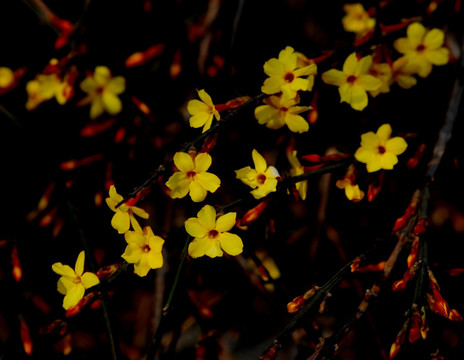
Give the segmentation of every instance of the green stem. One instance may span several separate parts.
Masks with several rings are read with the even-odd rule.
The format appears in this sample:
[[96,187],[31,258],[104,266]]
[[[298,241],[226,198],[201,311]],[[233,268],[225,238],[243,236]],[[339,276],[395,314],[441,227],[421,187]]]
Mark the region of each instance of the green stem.
[[189,234],[186,239],[180,256],[180,260],[172,286],[165,305],[162,311],[161,318],[156,331],[153,338],[148,350],[147,356],[146,360],[151,360],[155,359],[156,354],[158,350],[163,334],[164,334],[167,322],[171,313],[172,306],[177,292],[178,285],[183,269],[184,264],[188,253],[188,246],[191,240],[191,236]]

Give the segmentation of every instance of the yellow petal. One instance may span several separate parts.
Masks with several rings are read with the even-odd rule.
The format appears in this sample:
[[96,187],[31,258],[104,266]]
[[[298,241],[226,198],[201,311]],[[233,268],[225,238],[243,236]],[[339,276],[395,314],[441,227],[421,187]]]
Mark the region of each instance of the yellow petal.
[[347,75],[351,75],[355,74],[357,68],[358,62],[357,56],[355,52],[353,52],[348,56],[343,65],[343,73],[345,73]]
[[381,160],[382,155],[378,153],[373,153],[371,158],[369,162],[366,163],[366,168],[368,172],[375,172],[381,169],[382,167],[382,158]]
[[243,250],[243,243],[241,239],[238,235],[226,232],[219,234],[218,240],[222,249],[223,250],[230,255],[235,256],[240,254]]
[[207,193],[206,189],[201,186],[197,181],[192,181],[189,186],[189,194],[193,202],[199,202],[203,201],[206,197]]
[[365,147],[361,147],[359,148],[358,148],[354,155],[357,161],[361,162],[362,163],[369,163],[372,159],[375,153],[371,150]]
[[417,73],[420,77],[425,78],[431,73],[432,69],[432,63],[428,61],[426,57],[425,56],[421,56],[421,57],[417,59],[416,64],[418,66]]
[[182,152],[176,152],[173,158],[174,163],[177,168],[181,171],[185,173],[194,170],[195,167],[194,162],[192,158],[189,154]]
[[157,253],[153,251],[150,251],[147,255],[148,264],[151,269],[155,269],[160,268],[163,266],[163,257],[161,253]]
[[219,241],[211,241],[207,238],[195,238],[189,245],[188,252],[191,257],[196,258],[206,255],[213,258],[214,257],[222,256],[223,252],[220,247]]
[[354,75],[355,75],[358,77],[361,75],[366,74],[369,70],[371,66],[373,61],[372,56],[368,55],[369,56],[362,57],[357,63]]
[[120,256],[129,263],[134,264],[139,262],[143,253],[143,252],[141,248],[138,244],[134,243],[129,243],[126,247],[125,252]]
[[212,107],[214,106],[212,100],[210,96],[204,89],[198,91],[198,94],[201,100],[210,107]]
[[345,102],[349,104],[351,103],[352,93],[352,87],[350,84],[346,83],[344,83],[338,89],[340,97],[340,102]]
[[60,262],[59,262],[52,264],[52,270],[59,275],[68,277],[73,278],[76,276],[75,271],[68,265],[64,265]]
[[194,168],[196,173],[204,172],[208,170],[211,165],[212,161],[212,157],[209,154],[205,153],[200,153],[195,157],[194,162]]
[[449,50],[446,48],[441,48],[434,50],[426,51],[424,55],[425,55],[426,59],[435,65],[444,65],[448,63],[449,59]]
[[362,110],[367,106],[368,102],[368,98],[367,93],[361,86],[357,85],[353,85],[352,88],[351,96],[351,100],[350,104],[353,109],[361,111]]
[[381,163],[380,165],[382,169],[390,170],[393,169],[394,165],[398,163],[398,159],[397,156],[392,153],[387,152],[383,154],[382,154],[380,158],[381,159]]
[[396,39],[393,44],[395,49],[396,49],[399,53],[404,54],[414,51],[416,47],[413,47],[411,44],[410,40],[407,38],[398,38],[400,39]]
[[444,33],[442,30],[438,29],[432,29],[426,33],[424,39],[423,38],[423,43],[425,46],[427,50],[435,50],[439,48],[443,45],[444,41]]
[[108,83],[105,88],[105,90],[116,95],[118,95],[124,92],[125,90],[125,78],[121,76],[117,76],[117,77],[112,78]]
[[317,65],[314,63],[313,63],[309,65],[295,70],[294,73],[295,76],[298,77],[304,76],[313,75],[317,73]]
[[380,141],[378,135],[372,132],[368,132],[361,135],[361,146],[364,147],[369,148],[372,150],[377,149],[380,144]]
[[188,111],[190,115],[195,115],[199,113],[208,113],[208,115],[211,111],[211,107],[204,103],[196,99],[195,99],[188,101],[187,107],[187,111]]
[[117,211],[114,215],[111,221],[111,224],[113,228],[117,230],[119,234],[123,234],[127,231],[129,230],[130,224],[130,218],[128,213],[124,213],[120,211]]
[[280,92],[282,87],[285,83],[283,77],[270,77],[266,79],[265,80],[262,87],[261,88],[261,92],[265,94],[269,94],[269,95],[278,93]]
[[391,139],[389,139],[386,143],[385,148],[387,152],[394,153],[392,154],[398,155],[402,154],[406,149],[408,145],[407,144],[405,140],[401,137],[395,137]]
[[14,75],[13,71],[9,68],[5,67],[0,67],[0,87],[2,87],[4,88],[9,86],[14,80]]
[[85,289],[83,285],[79,283],[74,286],[70,289],[68,289],[67,293],[64,298],[63,301],[63,308],[66,310],[76,305],[83,298],[85,291]]
[[[65,283],[62,279],[66,279],[63,277],[59,279],[57,283],[57,291],[61,294],[66,296],[67,290]],[[71,283],[73,284],[72,280]]]
[[213,116],[214,115],[208,112],[200,112],[196,114],[189,118],[189,122],[190,126],[194,128],[198,128],[203,126],[207,123],[212,121]]
[[417,84],[417,80],[415,77],[408,75],[397,75],[395,78],[395,79],[399,86],[405,89],[408,89],[416,85]]
[[145,244],[145,237],[141,233],[134,231],[126,231],[124,235],[126,243],[129,244],[133,244],[138,245],[136,246],[140,248],[143,247]]
[[357,85],[361,86],[364,89],[368,91],[373,91],[379,89],[382,85],[382,81],[379,79],[371,75],[363,75],[359,77],[359,79]]
[[184,224],[186,229],[186,232],[190,235],[195,238],[201,238],[206,236],[208,232],[208,228],[207,230],[199,221],[198,218],[190,218],[186,220]]
[[148,244],[151,250],[154,254],[159,254],[161,253],[164,242],[164,239],[159,236],[157,236],[153,235],[148,238]]
[[173,199],[177,198],[181,198],[185,197],[188,193],[189,191],[190,179],[188,179],[185,173],[179,171],[175,173],[171,176],[166,184],[167,187],[172,190],[170,195]]
[[[262,105],[255,108],[255,117],[258,121],[258,123],[262,125],[265,124],[274,118],[276,118],[281,117],[280,112],[276,109],[268,105]],[[283,120],[282,122],[282,126],[284,124]]]
[[135,206],[132,206],[130,207],[133,213],[138,216],[142,218],[147,219],[149,218],[149,214],[144,210],[140,208]]
[[228,213],[223,215],[218,218],[216,222],[216,230],[219,232],[226,232],[233,228],[235,226],[236,220],[236,213],[234,212],[230,212]]
[[206,205],[198,212],[197,216],[200,223],[203,227],[209,230],[215,228],[216,224],[216,211],[214,207],[210,205]]
[[327,84],[331,85],[340,86],[346,83],[347,75],[343,72],[339,70],[335,69],[330,69],[322,74],[322,80]]
[[392,131],[390,124],[382,124],[378,129],[376,133],[380,141],[380,144],[386,145],[385,144],[389,138],[390,139]]
[[289,114],[284,118],[289,129],[293,132],[300,133],[307,132],[309,129],[309,125],[307,121],[305,121],[305,119],[299,115]]
[[262,155],[258,153],[259,152],[255,149],[253,149],[252,152],[252,156],[255,168],[258,173],[261,173],[265,171],[267,167],[267,165],[266,161]]
[[83,251],[82,250],[79,254],[75,264],[75,272],[77,276],[81,276],[83,274],[85,258],[85,252]]
[[131,211],[128,212],[129,215],[130,223],[135,231],[139,233],[142,233],[142,229],[137,220]]
[[80,84],[80,87],[83,92],[90,94],[94,93],[97,87],[97,85],[94,79],[90,77],[86,77]]
[[256,180],[256,170],[253,169],[249,166],[236,170],[235,169],[236,177],[236,178],[240,180],[245,184],[253,188],[257,187]]
[[219,187],[221,183],[219,177],[211,173],[205,172],[203,173],[198,173],[195,178],[195,182],[197,182],[206,190],[212,193],[214,193]]
[[410,24],[407,29],[407,36],[410,41],[411,45],[414,49],[420,44],[421,44],[423,39],[426,32],[426,31],[425,27],[421,24],[417,22]]
[[111,77],[111,73],[108,67],[104,66],[97,66],[95,69],[94,75],[94,79],[97,85],[97,86],[102,87],[106,85]]
[[103,114],[104,110],[103,100],[102,100],[101,96],[97,97],[92,100],[90,111],[90,118],[93,119],[94,119]]
[[114,115],[115,115],[121,112],[122,108],[122,103],[118,96],[110,92],[105,91],[102,95],[102,99],[103,105],[105,109],[109,114]]
[[90,288],[100,283],[99,279],[95,274],[90,272],[87,272],[82,275],[81,280],[82,283],[85,288],[86,289]]
[[267,61],[266,61],[263,67],[265,74],[271,77],[283,77],[285,73],[285,66],[283,62],[275,58],[273,58]]
[[134,270],[137,275],[141,277],[143,277],[147,275],[150,269],[150,267],[148,261],[148,256],[147,254],[143,254],[139,262],[135,264],[134,265]]

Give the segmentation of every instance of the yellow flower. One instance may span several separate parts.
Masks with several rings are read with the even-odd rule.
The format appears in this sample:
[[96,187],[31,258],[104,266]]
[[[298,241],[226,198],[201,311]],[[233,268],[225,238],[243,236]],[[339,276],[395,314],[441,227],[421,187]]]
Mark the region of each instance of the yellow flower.
[[123,199],[123,197],[117,193],[114,185],[111,185],[109,192],[109,197],[105,200],[110,209],[115,212],[114,216],[112,217],[111,224],[113,228],[117,230],[119,234],[122,234],[129,230],[131,224],[135,231],[143,232],[141,228],[134,216],[134,214],[147,220],[150,215],[142,209],[135,206],[130,205],[130,200],[116,208],[116,205],[120,203]]
[[[298,151],[294,150],[290,152],[287,152],[287,158],[289,162],[292,167],[290,170],[290,175],[292,176],[296,176],[304,174],[304,169],[297,157],[297,152]],[[303,181],[297,182],[295,186],[302,200],[306,199],[307,190],[308,186],[308,182],[309,181],[305,180]]]
[[200,153],[195,156],[182,152],[177,152],[173,158],[175,166],[180,170],[174,173],[169,179],[166,184],[167,187],[172,190],[170,196],[173,198],[182,198],[189,194],[193,202],[200,202],[204,200],[207,194],[207,191],[214,193],[220,185],[220,179],[212,173],[206,172],[211,165],[212,159],[210,155],[206,153]]
[[162,248],[164,243],[164,239],[154,234],[151,228],[148,226],[144,228],[142,233],[137,231],[128,231],[124,234],[127,245],[125,251],[122,255],[122,258],[131,264],[134,264],[134,269],[136,274],[142,277],[146,276],[150,269],[162,268],[163,264]]
[[364,8],[362,4],[358,3],[352,4],[345,4],[342,9],[347,13],[342,19],[342,23],[344,30],[350,32],[354,32],[358,38],[362,38],[363,36],[367,34],[374,29],[376,20],[370,17],[368,13]]
[[301,133],[308,131],[309,125],[307,121],[298,114],[309,110],[312,108],[308,106],[294,106],[299,103],[299,97],[297,96],[291,99],[281,96],[277,96],[273,95],[263,100],[266,105],[258,106],[255,110],[255,116],[259,124],[263,125],[264,124],[271,129],[278,129],[286,125],[287,125],[290,130],[294,132]]
[[405,89],[408,89],[417,84],[417,79],[412,75],[416,73],[418,69],[418,65],[411,63],[404,55],[395,61],[392,66],[392,77],[391,81],[395,81],[399,86]]
[[63,308],[66,310],[76,305],[84,297],[85,290],[100,283],[99,279],[94,273],[88,272],[84,272],[85,252],[81,251],[76,261],[74,270],[68,265],[64,265],[60,262],[54,263],[52,266],[52,270],[56,273],[61,276],[57,284],[57,290],[65,296],[63,300]]
[[72,86],[65,80],[63,80],[55,73],[50,74],[38,74],[35,79],[26,83],[26,90],[28,94],[28,99],[26,103],[26,110],[32,110],[38,107],[43,102],[51,99],[54,97],[60,105],[64,105],[72,95],[74,90]]
[[382,86],[382,81],[373,76],[368,74],[368,72],[372,64],[372,56],[366,56],[358,60],[356,53],[353,53],[348,56],[343,65],[343,71],[335,69],[330,69],[322,74],[322,80],[329,85],[334,85],[339,86],[340,102],[347,102],[354,110],[362,110],[368,105],[368,100],[367,91],[374,91],[378,89]]
[[369,74],[380,80],[382,84],[379,88],[375,90],[369,91],[369,93],[372,97],[376,97],[380,93],[389,93],[390,89],[389,85],[391,84],[392,74],[392,69],[389,64],[385,63],[373,63],[369,70]]
[[79,106],[91,104],[90,111],[90,118],[95,119],[106,111],[111,115],[115,115],[122,111],[122,103],[118,96],[125,91],[125,78],[121,76],[112,77],[110,70],[105,66],[97,66],[93,75],[87,77],[81,82],[80,86],[81,90],[88,94],[86,97],[79,101]]
[[418,65],[417,74],[421,77],[427,77],[430,73],[432,69],[432,65],[444,65],[448,63],[449,57],[449,50],[443,46],[444,40],[444,32],[439,29],[426,30],[422,24],[416,22],[409,25],[407,29],[407,38],[401,38],[394,41],[394,46],[397,51],[405,56],[412,65]]
[[299,68],[303,68],[312,64],[316,65],[316,70],[310,74],[307,78],[308,82],[308,86],[305,90],[304,88],[303,91],[312,91],[314,84],[315,80],[315,76],[317,73],[317,66],[314,61],[314,60],[308,58],[303,54],[299,52],[294,52],[297,56],[297,63],[296,67]]
[[13,71],[9,68],[5,67],[0,67],[0,88],[6,88],[12,84],[14,80],[14,75]]
[[365,194],[362,190],[359,189],[359,185],[355,184],[353,184],[351,180],[346,178],[342,180],[337,180],[336,185],[339,189],[343,189],[345,190],[345,194],[348,199],[354,202],[358,202],[362,200]]
[[293,98],[297,95],[297,91],[302,90],[306,91],[310,86],[309,80],[301,77],[317,74],[317,67],[315,63],[299,68],[297,64],[298,62],[298,57],[293,48],[288,46],[279,53],[278,59],[274,58],[267,61],[264,65],[264,71],[269,77],[264,82],[261,91],[266,94],[275,94],[281,92],[283,93],[284,97]]
[[392,129],[389,124],[384,124],[377,129],[377,133],[369,132],[361,135],[361,147],[357,149],[355,156],[356,160],[366,164],[367,170],[369,172],[374,172],[382,169],[391,170],[398,161],[397,155],[403,154],[407,147],[407,143],[403,138],[399,137],[391,138]]
[[276,190],[279,174],[276,168],[272,166],[267,166],[266,160],[253,148],[252,156],[255,167],[255,169],[253,169],[249,166],[243,168],[235,171],[236,173],[236,178],[241,180],[245,184],[252,188],[251,194],[257,199],[263,198],[271,192],[275,192]]
[[220,119],[220,114],[216,109],[209,94],[208,95],[204,89],[197,91],[201,101],[194,99],[189,101],[187,105],[187,109],[190,115],[192,115],[189,120],[190,126],[194,128],[198,128],[203,126],[202,132],[208,131],[212,124],[213,118],[214,116],[218,122]]
[[205,205],[198,213],[196,218],[192,217],[185,221],[185,227],[188,234],[195,238],[189,245],[188,252],[191,257],[196,258],[206,255],[212,258],[222,256],[224,251],[230,255],[235,256],[243,252],[243,243],[241,239],[238,235],[227,232],[234,227],[236,220],[236,213],[232,212],[219,216],[216,220],[216,210],[211,205]]

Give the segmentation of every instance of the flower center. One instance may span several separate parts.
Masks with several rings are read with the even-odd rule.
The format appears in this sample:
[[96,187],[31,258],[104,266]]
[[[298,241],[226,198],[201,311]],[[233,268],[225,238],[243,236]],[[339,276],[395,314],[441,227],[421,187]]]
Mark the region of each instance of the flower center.
[[426,49],[425,45],[421,44],[420,44],[416,47],[416,51],[418,52],[422,52]]
[[186,174],[187,177],[190,178],[194,178],[196,174],[196,172],[194,171],[188,171]]
[[149,245],[143,245],[142,250],[144,253],[150,252],[151,249],[150,249]]
[[385,147],[381,145],[379,146],[378,147],[378,151],[380,154],[384,154],[386,151]]
[[265,183],[266,179],[266,175],[261,173],[261,174],[258,175],[256,179],[257,179],[258,184],[260,184],[261,185]]
[[279,111],[280,110],[282,112],[288,112],[288,108],[286,107],[280,107]]
[[219,234],[219,232],[217,230],[213,229],[208,232],[208,237],[211,239],[215,239]]
[[348,84],[349,83],[351,86],[357,79],[358,78],[354,75],[351,75],[349,76],[348,76],[346,80]]
[[293,81],[294,79],[294,74],[291,72],[287,73],[284,77],[284,80],[289,83]]
[[81,282],[81,278],[80,276],[76,276],[73,280],[73,283],[78,284],[82,283]]
[[104,90],[104,88],[102,87],[97,87],[95,91],[97,95],[98,94],[102,94]]

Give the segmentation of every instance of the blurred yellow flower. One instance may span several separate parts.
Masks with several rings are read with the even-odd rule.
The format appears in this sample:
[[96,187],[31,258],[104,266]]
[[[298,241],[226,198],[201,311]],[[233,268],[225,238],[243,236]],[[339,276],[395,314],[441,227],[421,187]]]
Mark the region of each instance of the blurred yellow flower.
[[263,198],[271,192],[275,192],[277,186],[279,174],[276,168],[272,166],[267,166],[266,160],[259,154],[257,150],[253,149],[252,156],[255,167],[255,169],[253,169],[249,166],[236,170],[236,178],[252,188],[251,194],[257,199]]
[[4,67],[0,67],[0,88],[6,88],[12,84],[14,80],[14,73],[10,68]]
[[206,153],[200,153],[195,155],[182,152],[178,152],[173,156],[174,163],[179,171],[175,172],[169,179],[166,184],[167,187],[172,190],[170,196],[173,198],[182,198],[189,194],[193,202],[200,202],[204,200],[207,194],[207,190],[213,193],[220,187],[220,179],[214,174],[207,172],[212,163],[212,159],[210,155]]
[[[297,152],[298,151],[294,150],[290,152],[287,152],[287,158],[291,166],[290,173],[291,176],[296,176],[304,174],[304,169],[297,157]],[[297,182],[295,186],[302,200],[306,199],[308,185],[308,181],[304,179],[304,181]]]
[[417,74],[423,78],[428,76],[432,69],[432,65],[444,65],[448,63],[449,57],[449,50],[443,46],[444,42],[444,31],[435,28],[428,31],[422,24],[416,22],[409,25],[407,29],[407,37],[395,40],[394,45],[395,49],[406,57],[411,66],[416,65],[417,67]]
[[234,227],[236,220],[236,213],[232,212],[219,216],[216,220],[216,211],[213,206],[206,205],[197,213],[197,217],[188,218],[185,222],[185,226],[187,233],[195,239],[189,245],[188,252],[191,257],[196,258],[206,255],[212,258],[222,256],[224,251],[230,255],[235,256],[243,252],[243,242],[239,236],[228,232]]
[[128,231],[124,234],[127,245],[124,253],[122,254],[122,258],[131,264],[134,264],[134,270],[136,274],[142,277],[146,276],[150,269],[162,268],[163,264],[162,248],[164,243],[164,239],[154,234],[151,228],[148,226],[144,228],[142,233],[135,231]]
[[343,65],[343,71],[335,69],[330,69],[322,74],[322,80],[329,85],[339,86],[340,102],[347,102],[354,110],[362,110],[368,105],[368,100],[367,91],[374,91],[378,89],[382,86],[382,81],[373,76],[368,73],[372,63],[372,56],[368,55],[358,60],[356,53],[353,53],[348,56]]
[[112,77],[110,70],[105,66],[97,66],[94,71],[93,75],[88,76],[81,82],[80,87],[82,91],[88,94],[86,97],[79,101],[78,105],[81,106],[91,104],[90,111],[90,118],[94,119],[104,113],[105,111],[111,115],[115,115],[121,112],[122,108],[122,103],[118,96],[125,91],[125,78],[121,76]]
[[369,74],[380,80],[382,84],[378,89],[369,91],[369,93],[372,97],[376,97],[380,93],[389,93],[390,89],[389,85],[391,84],[392,74],[392,69],[389,64],[385,63],[373,63],[369,70]]
[[218,122],[220,119],[220,114],[216,109],[209,94],[203,89],[198,91],[198,95],[202,101],[195,99],[189,101],[187,105],[187,109],[190,115],[192,115],[189,120],[190,126],[194,128],[198,128],[203,126],[202,132],[208,131],[212,124],[213,118],[214,116]]
[[342,180],[338,180],[335,185],[340,189],[344,189],[346,197],[351,201],[356,202],[358,202],[362,200],[365,194],[361,189],[360,191],[359,185],[355,184],[353,184],[351,180],[346,178]]
[[417,84],[417,79],[412,75],[417,73],[418,65],[412,63],[404,56],[403,56],[394,61],[392,65],[392,77],[390,81],[395,82],[401,87],[405,89],[408,89]]
[[112,217],[111,224],[113,228],[117,230],[119,234],[122,234],[129,230],[131,224],[133,229],[139,232],[143,232],[135,217],[134,214],[147,220],[150,215],[142,209],[135,206],[129,205],[129,201],[120,205],[120,206],[116,208],[116,205],[120,203],[123,199],[123,197],[117,193],[114,185],[111,185],[109,192],[109,197],[105,199],[107,204],[111,210],[115,212],[114,216]]
[[290,99],[283,96],[277,96],[273,95],[262,100],[266,105],[258,106],[255,110],[255,116],[259,124],[263,125],[264,124],[271,129],[278,129],[286,125],[293,132],[302,133],[308,131],[310,125],[303,117],[297,114],[310,110],[311,106],[296,106],[299,102],[299,97],[297,96],[294,98]]
[[407,147],[407,142],[401,137],[397,137],[391,138],[392,129],[389,124],[384,124],[378,128],[377,133],[369,132],[361,135],[361,145],[355,153],[355,157],[358,161],[366,164],[367,170],[369,172],[374,172],[382,169],[391,170],[398,161],[397,155],[403,154]]
[[294,98],[299,90],[307,91],[311,87],[312,87],[309,80],[301,77],[317,74],[317,67],[315,63],[302,67],[298,67],[298,57],[293,48],[288,46],[279,53],[279,57],[268,60],[263,66],[265,74],[269,76],[264,82],[261,91],[266,94],[275,94],[282,92],[284,97],[289,98]]
[[358,3],[352,4],[345,4],[342,9],[347,13],[342,19],[342,23],[344,30],[350,32],[354,32],[358,38],[361,38],[367,34],[374,29],[376,23],[375,19],[370,17],[368,13],[364,8],[362,4]]
[[99,278],[94,273],[88,272],[84,272],[85,252],[81,250],[76,261],[74,270],[68,265],[64,265],[60,262],[54,263],[52,266],[52,270],[56,273],[61,276],[57,284],[57,290],[65,296],[63,300],[63,308],[66,310],[78,304],[78,302],[84,297],[85,290],[100,283]]

